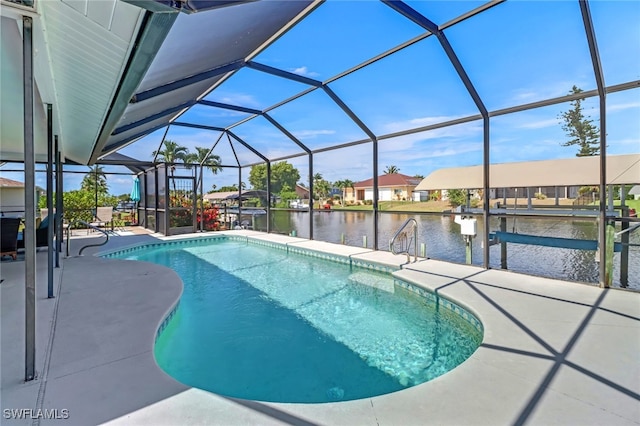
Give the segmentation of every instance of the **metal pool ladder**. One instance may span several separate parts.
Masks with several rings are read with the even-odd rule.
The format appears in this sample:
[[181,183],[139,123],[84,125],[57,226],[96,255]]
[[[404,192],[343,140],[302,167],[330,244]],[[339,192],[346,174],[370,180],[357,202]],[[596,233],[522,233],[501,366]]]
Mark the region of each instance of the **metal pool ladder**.
[[389,242],[389,248],[391,252],[396,255],[399,254],[406,254],[407,258],[407,263],[410,263],[410,248],[413,243],[414,249],[414,262],[418,261],[417,260],[417,221],[413,218],[409,218],[402,225]]

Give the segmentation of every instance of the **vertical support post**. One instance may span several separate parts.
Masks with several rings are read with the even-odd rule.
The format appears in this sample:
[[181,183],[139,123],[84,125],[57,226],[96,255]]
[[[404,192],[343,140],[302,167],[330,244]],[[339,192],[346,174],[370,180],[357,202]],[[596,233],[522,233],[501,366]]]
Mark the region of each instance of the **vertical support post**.
[[[267,169],[267,180],[266,184],[267,196],[267,205],[266,209],[267,215],[266,232],[270,234],[271,228],[271,202],[272,198],[271,189],[271,165],[268,161],[266,165]],[[255,229],[255,216],[252,216],[252,223],[254,231]]]
[[559,195],[558,186],[556,186],[554,187],[555,195],[555,206],[559,206]]
[[[626,288],[628,287],[629,249],[629,232],[624,232],[621,236],[621,242],[622,244],[620,260],[620,281],[621,287]],[[626,231],[629,227],[629,223],[626,219],[629,215],[629,209],[626,205],[622,205],[622,214],[623,219],[621,223],[621,231]],[[624,198],[621,198],[621,203],[624,203]],[[624,196],[624,189],[622,189],[623,193]],[[624,185],[621,186],[624,188]]]
[[[507,264],[507,244],[506,242],[502,242],[500,243],[501,247],[501,269],[508,269]],[[501,217],[500,220],[500,231],[502,232],[506,232],[507,230],[507,218],[505,217]]]
[[[579,2],[587,39],[599,97],[600,129],[600,178],[599,187],[600,191],[599,202],[599,243],[602,248],[607,247],[608,224],[606,214],[606,201],[605,197],[606,183],[606,98],[605,85],[603,73],[589,6],[587,0],[580,0]],[[611,283],[607,278],[612,278],[612,272],[607,270],[608,266],[607,259],[607,250],[600,249],[599,282],[601,287],[609,287]]]
[[[163,217],[164,219],[164,228],[165,230],[164,235],[168,236],[171,235],[170,224],[171,206],[171,202],[169,181],[170,177],[168,172],[170,172],[165,163],[164,171],[165,170],[163,179],[164,183],[164,198],[165,196],[164,205],[165,209]],[[155,187],[155,199],[156,231],[157,233],[159,227],[157,218],[158,218],[159,195],[158,174],[158,169],[156,168],[154,169],[156,182]]]
[[416,223],[413,228],[413,232],[414,250],[414,262],[417,262],[418,254],[418,245],[417,238],[418,240],[417,229],[417,223]]
[[98,172],[97,174],[98,169],[98,165],[94,164],[95,169],[94,178],[94,202],[95,200],[94,209],[94,216],[95,218],[97,214],[98,200]]
[[199,192],[199,197],[198,201],[200,210],[200,231],[204,233],[204,213],[203,182],[203,178],[204,166],[200,165],[200,169]]
[[527,207],[530,211],[532,208],[532,203],[531,188],[529,187],[526,188],[527,196]]
[[465,241],[465,254],[466,264],[472,264],[472,239],[473,237],[469,235],[465,235],[464,237]]
[[142,204],[139,204],[138,209],[138,226],[143,225],[145,229],[149,229],[148,216],[147,210],[149,206],[148,205],[148,184],[147,182],[149,170],[147,168],[142,175],[141,186],[142,192],[141,196],[141,200]]
[[[489,242],[490,226],[490,219],[491,215],[489,202],[490,182],[490,120],[488,114],[483,114],[483,241],[485,242],[483,250],[483,267],[488,270],[490,262],[490,246]],[[505,187],[504,202],[506,208],[506,189]],[[505,228],[506,226],[506,218],[505,220]]]
[[611,287],[613,283],[614,259],[614,251],[615,229],[615,221],[609,219],[606,224],[606,239],[605,250],[601,250],[601,253],[606,251],[605,255],[606,261],[605,274],[604,287]]
[[[195,175],[191,181],[192,203],[191,213],[192,215],[192,232],[197,232],[198,228],[197,224],[198,202],[198,192],[197,173],[197,169],[194,169],[194,173]],[[202,219],[201,222],[202,224]]]
[[364,235],[363,238],[363,248],[367,248],[368,244],[367,237],[367,235]]
[[373,249],[378,251],[379,245],[378,231],[379,217],[378,212],[379,212],[378,175],[378,142],[376,137],[372,138],[373,154],[373,216],[374,238]]
[[[629,239],[629,232],[624,232],[621,236],[621,242],[622,244],[620,260],[620,281],[621,287],[626,288],[628,287],[628,277]],[[626,185],[620,185],[620,198],[621,216],[623,219],[621,222],[621,231],[624,231],[628,229],[630,224],[627,219],[629,216],[629,209],[626,205]]]
[[242,197],[242,169],[239,165],[238,168],[238,212],[237,221],[239,226],[241,225],[242,219],[241,221]]
[[46,180],[47,193],[46,198],[47,206],[49,217],[49,225],[47,228],[47,290],[47,298],[54,298],[53,290],[54,282],[53,268],[54,269],[54,247],[53,242],[55,222],[56,218],[59,214],[54,213],[53,192],[53,155],[53,119],[52,104],[47,104],[47,157]]
[[313,224],[314,208],[313,196],[314,192],[313,177],[313,164],[314,166],[313,158],[313,154],[309,153],[309,197],[309,239],[312,240],[314,239],[314,228]]
[[[166,163],[164,166],[164,175],[162,179],[164,183],[165,190],[164,191],[164,213],[163,217],[164,225],[164,235],[168,236],[171,235],[170,228],[171,205],[170,188],[169,184],[171,179]],[[156,202],[155,206],[156,222],[156,231],[157,233],[160,227],[158,219],[158,212],[160,205],[158,168],[154,169],[156,181],[155,188],[155,198]]]
[[426,258],[426,244],[424,243],[420,243],[420,257]]
[[36,353],[35,340],[35,306],[36,256],[35,225],[36,208],[35,203],[35,161],[34,138],[34,100],[33,67],[33,25],[32,18],[23,15],[23,84],[24,130],[24,157],[25,179],[25,227],[24,231],[25,253],[25,381],[35,380],[35,357]]
[[343,233],[341,233],[341,244],[344,245],[345,243],[345,234]]
[[56,174],[56,211],[57,213],[55,217],[56,221],[56,267],[60,267],[59,260],[59,256],[62,251],[63,231],[63,214],[64,216],[63,207],[63,169],[59,144],[58,135],[55,135],[54,139],[55,143],[56,161],[56,168],[55,166]]

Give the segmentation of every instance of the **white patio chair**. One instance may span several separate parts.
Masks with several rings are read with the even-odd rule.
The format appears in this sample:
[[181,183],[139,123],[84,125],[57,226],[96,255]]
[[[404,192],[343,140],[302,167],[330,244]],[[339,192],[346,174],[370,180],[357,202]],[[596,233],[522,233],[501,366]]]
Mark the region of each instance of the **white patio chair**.
[[111,229],[113,232],[113,206],[107,207],[97,207],[95,216],[94,221],[90,223],[92,226],[99,227],[106,227],[108,223],[111,225]]

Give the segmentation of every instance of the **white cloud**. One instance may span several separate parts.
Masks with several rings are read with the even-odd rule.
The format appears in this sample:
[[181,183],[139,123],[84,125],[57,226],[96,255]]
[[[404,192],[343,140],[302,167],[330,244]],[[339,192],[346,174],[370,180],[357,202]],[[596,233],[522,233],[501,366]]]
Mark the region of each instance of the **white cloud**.
[[477,143],[460,143],[457,141],[448,141],[439,143],[430,143],[419,146],[415,145],[409,149],[399,148],[395,143],[386,146],[380,143],[379,153],[381,157],[385,157],[390,161],[418,161],[431,158],[451,156],[461,156],[473,152],[481,152],[483,147],[481,141]]
[[308,77],[316,77],[320,75],[319,73],[311,71],[310,72],[306,66],[301,66],[301,67],[290,69],[291,72],[300,75]]
[[237,106],[252,107],[259,107],[260,105],[253,95],[246,94],[242,93],[229,93],[224,95],[220,98],[220,102],[228,104]]
[[595,82],[593,81],[581,81],[577,83],[573,81],[560,81],[553,83],[545,84],[544,86],[535,88],[528,87],[524,87],[512,90],[510,100],[507,104],[512,104],[517,105],[532,102],[539,100],[552,98],[569,94],[570,91],[574,84],[585,90],[590,90],[590,88],[595,88]]
[[385,124],[384,129],[385,133],[394,133],[400,131],[446,122],[453,120],[461,116],[430,116],[428,117],[422,117],[414,118],[402,121],[396,121]]
[[301,139],[309,139],[317,137],[319,135],[332,135],[336,133],[334,130],[325,129],[323,130],[306,130],[296,131],[292,133],[298,138]]
[[132,179],[130,178],[117,177],[113,178],[113,184],[124,185],[131,185],[132,183]]
[[550,119],[542,120],[525,123],[518,126],[518,128],[529,129],[537,129],[551,127],[560,125],[559,124],[559,120],[556,118],[552,118]]
[[[482,124],[475,121],[473,122],[450,126],[422,132],[405,135],[389,139],[380,140],[380,151],[391,150],[397,151],[404,150],[412,153],[421,152],[427,149],[423,143],[430,140],[446,139],[446,143],[451,143],[458,146],[465,145],[476,145],[472,142],[482,142]],[[409,120],[403,123],[430,123],[448,121],[454,119],[454,117],[426,117]],[[404,125],[399,122],[388,124],[389,128]],[[414,128],[419,126],[404,124],[406,129]],[[432,150],[433,145],[429,145],[428,150]]]
[[537,93],[533,91],[529,90],[517,90],[514,95],[512,99],[519,101],[526,101],[531,100],[537,98]]
[[610,112],[623,110],[635,108],[640,108],[640,102],[626,102],[628,103],[623,103],[613,104],[607,105],[607,111]]
[[619,147],[624,147],[628,146],[632,148],[632,151],[635,151],[636,153],[640,152],[640,137],[632,137],[630,138],[615,139],[613,138],[607,138],[607,146],[608,144],[607,154],[612,153],[612,151]]

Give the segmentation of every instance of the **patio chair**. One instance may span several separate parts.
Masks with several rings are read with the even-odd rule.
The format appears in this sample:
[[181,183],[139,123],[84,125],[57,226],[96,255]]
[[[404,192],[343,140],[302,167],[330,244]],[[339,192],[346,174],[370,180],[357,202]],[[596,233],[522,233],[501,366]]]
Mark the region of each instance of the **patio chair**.
[[18,234],[18,230],[21,222],[21,218],[8,218],[2,217],[0,220],[0,257],[6,256],[11,256],[14,261],[17,257]]
[[92,226],[101,227],[105,227],[110,224],[112,232],[114,224],[113,219],[113,206],[107,207],[97,207],[94,221],[90,223]]
[[[41,208],[40,211],[40,219],[43,220],[48,217],[48,209],[46,208]],[[53,213],[55,214],[55,209],[53,209]]]
[[[48,229],[49,225],[53,226],[54,236],[56,232],[55,223],[55,212],[53,217],[49,216],[44,217],[36,228],[36,248],[48,246]],[[17,249],[24,249],[25,247],[24,243],[23,232],[18,232],[18,242]]]

